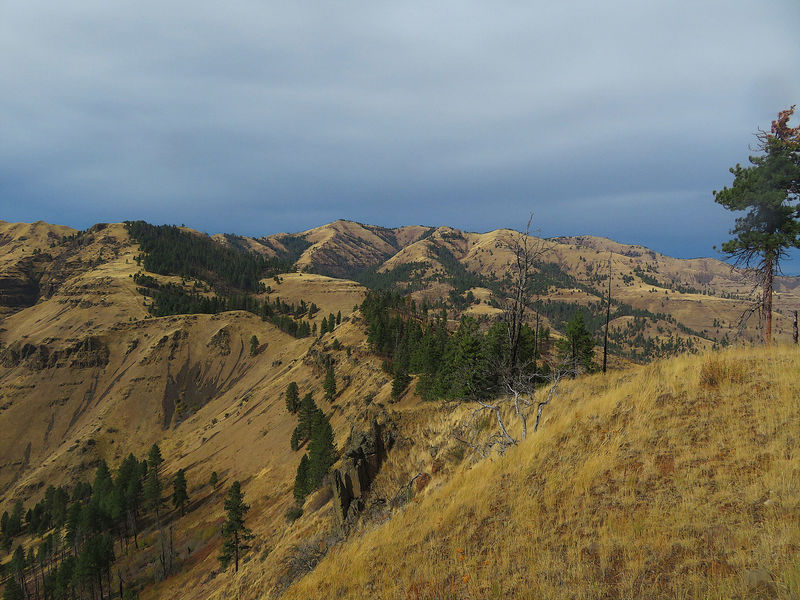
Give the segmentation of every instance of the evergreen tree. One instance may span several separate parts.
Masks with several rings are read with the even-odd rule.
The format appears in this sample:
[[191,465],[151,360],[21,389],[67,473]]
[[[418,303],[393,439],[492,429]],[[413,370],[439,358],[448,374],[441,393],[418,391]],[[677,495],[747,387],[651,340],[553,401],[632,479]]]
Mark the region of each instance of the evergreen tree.
[[391,397],[396,400],[400,398],[408,386],[411,380],[411,378],[407,371],[401,371],[396,373],[393,379],[392,384]]
[[25,580],[25,572],[26,562],[25,553],[22,545],[18,545],[8,566],[10,575],[11,573],[21,588],[25,597],[29,596]]
[[18,500],[13,505],[11,514],[9,516],[6,527],[6,531],[12,538],[20,534],[22,527],[22,521],[24,509],[22,502]]
[[730,232],[736,237],[722,244],[722,251],[734,260],[748,268],[754,265],[762,288],[761,308],[765,317],[764,344],[770,344],[772,331],[772,302],[774,277],[779,271],[779,263],[787,254],[788,249],[800,247],[800,202],[800,127],[790,128],[788,122],[795,110],[793,106],[785,111],[781,111],[772,123],[771,131],[758,134],[762,155],[749,157],[751,167],[743,167],[739,164],[729,170],[734,176],[733,186],[714,192],[715,201],[731,211],[748,211],[745,215],[736,219],[735,226]]
[[328,330],[329,332],[333,332],[335,328],[336,320],[334,313],[330,313],[328,317]]
[[294,487],[294,497],[298,505],[302,505],[306,497],[310,490],[309,487],[309,460],[308,455],[303,455],[297,469]]
[[326,372],[326,376],[323,384],[323,388],[325,392],[325,399],[329,402],[333,402],[336,396],[337,390],[334,367],[331,363]]
[[305,440],[311,438],[312,425],[314,416],[319,410],[314,401],[311,393],[307,393],[303,398],[298,413],[298,424],[297,428],[299,440]]
[[145,502],[147,509],[154,512],[158,521],[160,518],[160,510],[162,502],[162,485],[157,470],[151,468],[148,472],[143,489]]
[[254,334],[253,334],[250,340],[250,356],[255,356],[258,352],[259,345],[259,341],[256,335]]
[[218,483],[218,475],[216,471],[213,471],[210,476],[209,483],[215,489]]
[[249,508],[244,502],[240,481],[236,481],[232,484],[224,505],[227,517],[222,529],[223,543],[222,549],[218,559],[224,571],[233,559],[236,573],[238,571],[240,554],[250,548],[245,542],[253,537],[250,530],[245,527],[244,518]]
[[340,309],[337,313],[335,322],[337,326],[341,324],[341,318],[342,318],[341,314],[341,310]]
[[328,331],[328,321],[326,317],[323,317],[320,327],[320,337],[324,336]]
[[309,442],[308,459],[308,491],[318,488],[323,479],[336,459],[336,452],[333,431],[329,421],[322,411],[318,411],[313,418],[311,441]]
[[299,389],[297,383],[293,380],[288,386],[285,395],[286,405],[289,412],[294,414],[298,411],[300,403],[299,398]]
[[25,596],[23,591],[16,579],[10,576],[6,581],[3,596],[3,600],[25,600]]
[[163,462],[163,458],[160,449],[157,444],[153,444],[149,451],[147,461],[148,469],[155,469],[157,472]]
[[293,431],[290,441],[290,447],[292,451],[296,451],[299,449],[300,441],[300,436],[299,429],[296,427]]
[[180,468],[173,479],[173,491],[172,500],[174,507],[180,510],[181,517],[183,516],[185,511],[185,507],[188,500],[187,483],[184,470]]
[[565,331],[566,339],[561,342],[561,355],[567,360],[574,378],[581,368],[587,371],[593,370],[594,342],[590,333],[586,327],[584,319],[583,312],[578,311],[568,323]]

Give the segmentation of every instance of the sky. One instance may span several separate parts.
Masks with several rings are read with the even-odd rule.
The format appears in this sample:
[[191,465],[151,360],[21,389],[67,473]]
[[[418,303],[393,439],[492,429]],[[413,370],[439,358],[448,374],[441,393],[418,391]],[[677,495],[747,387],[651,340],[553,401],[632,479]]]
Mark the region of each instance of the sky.
[[[0,220],[44,221],[84,228],[96,223],[134,219],[187,225],[203,231],[261,235],[304,230],[341,218],[391,227],[410,224],[447,225],[471,231],[524,227],[530,211],[542,236],[593,234],[644,245],[677,257],[715,256],[714,246],[726,240],[734,216],[714,203],[712,191],[732,183],[729,167],[748,160],[758,128],[768,129],[778,111],[800,101],[800,3],[795,0],[653,0],[522,2],[518,0],[279,2],[269,0],[216,2],[0,0]],[[788,263],[790,272],[800,272],[800,260]]]

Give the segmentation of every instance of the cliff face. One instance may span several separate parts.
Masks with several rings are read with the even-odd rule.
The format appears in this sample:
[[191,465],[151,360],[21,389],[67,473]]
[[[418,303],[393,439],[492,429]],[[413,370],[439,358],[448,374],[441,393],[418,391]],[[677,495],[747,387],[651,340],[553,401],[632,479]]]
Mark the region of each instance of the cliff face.
[[6,266],[0,274],[0,314],[6,314],[35,304],[39,295],[39,278],[34,267],[35,261],[29,258],[12,265]]

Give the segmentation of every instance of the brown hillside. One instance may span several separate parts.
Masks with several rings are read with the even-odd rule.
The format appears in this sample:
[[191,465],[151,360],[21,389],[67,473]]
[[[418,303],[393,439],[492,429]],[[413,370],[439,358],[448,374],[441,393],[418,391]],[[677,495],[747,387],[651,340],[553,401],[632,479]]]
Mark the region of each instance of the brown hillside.
[[436,477],[389,521],[365,528],[360,535],[333,549],[317,568],[289,590],[285,598],[549,598],[795,598],[800,591],[797,560],[800,532],[796,517],[799,480],[794,440],[800,435],[800,422],[794,407],[800,382],[785,375],[800,370],[800,356],[793,347],[765,351],[743,350],[680,358],[606,376],[598,375],[567,385],[547,412],[542,429],[505,455],[466,466],[453,477]]

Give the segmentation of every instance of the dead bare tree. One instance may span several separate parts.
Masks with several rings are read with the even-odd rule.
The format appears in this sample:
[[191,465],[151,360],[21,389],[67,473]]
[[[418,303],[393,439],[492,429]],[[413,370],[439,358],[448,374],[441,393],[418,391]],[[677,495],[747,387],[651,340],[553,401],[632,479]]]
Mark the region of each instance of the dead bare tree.
[[[558,393],[559,385],[564,377],[571,377],[575,372],[563,363],[548,376],[522,369],[513,377],[504,379],[503,386],[504,392],[497,400],[489,401],[479,399],[474,401],[478,406],[474,409],[454,437],[458,441],[469,447],[483,458],[488,457],[492,450],[496,449],[500,453],[528,438],[528,420],[535,418],[532,432],[538,431],[544,410]],[[483,440],[475,425],[476,420],[487,413],[491,414],[496,423],[497,431]],[[536,391],[545,380],[549,388],[543,400],[536,400]]]
[[541,238],[531,236],[531,225],[534,219],[531,212],[524,232],[517,232],[512,238],[508,246],[515,256],[511,262],[509,275],[511,279],[510,291],[503,314],[503,318],[507,326],[507,331],[509,346],[509,368],[512,373],[518,370],[520,334],[531,295],[531,277],[536,264],[544,257],[549,248]]
[[604,333],[603,348],[603,360],[602,371],[605,375],[607,371],[607,360],[608,340],[608,336],[610,317],[611,296],[612,274],[612,253],[609,251],[609,271],[608,275],[609,279],[606,306],[607,309]]

